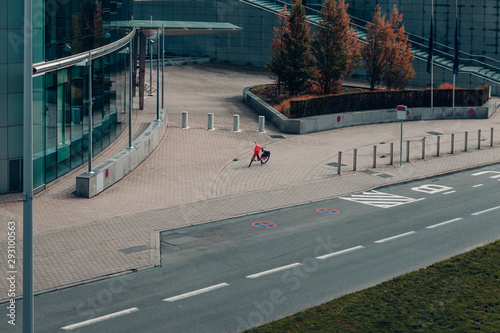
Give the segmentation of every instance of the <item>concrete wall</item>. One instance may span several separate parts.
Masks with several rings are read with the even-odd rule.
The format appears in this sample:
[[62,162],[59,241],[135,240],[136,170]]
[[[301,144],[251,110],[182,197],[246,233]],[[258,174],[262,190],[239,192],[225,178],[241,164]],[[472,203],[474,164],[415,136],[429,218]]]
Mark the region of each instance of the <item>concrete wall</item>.
[[153,121],[143,134],[133,141],[133,149],[125,148],[113,157],[94,167],[93,173],[84,173],[76,177],[76,194],[81,197],[90,198],[100,193],[122,179],[144,161],[154,150],[158,145],[162,139],[167,127],[167,110],[161,110],[160,117],[161,121]]
[[[282,132],[292,134],[302,134],[311,133],[345,127],[382,123],[395,122],[399,121],[395,109],[360,111],[355,112],[337,113],[325,115],[300,118],[301,119],[289,119],[266,103],[249,91],[253,87],[246,87],[243,92],[243,102],[253,109],[257,114],[262,115]],[[494,101],[490,100],[484,105],[480,107],[459,107],[455,108],[447,107],[423,108],[415,108],[409,109],[409,117],[405,120],[412,121],[450,119],[488,119],[496,112],[497,108]]]

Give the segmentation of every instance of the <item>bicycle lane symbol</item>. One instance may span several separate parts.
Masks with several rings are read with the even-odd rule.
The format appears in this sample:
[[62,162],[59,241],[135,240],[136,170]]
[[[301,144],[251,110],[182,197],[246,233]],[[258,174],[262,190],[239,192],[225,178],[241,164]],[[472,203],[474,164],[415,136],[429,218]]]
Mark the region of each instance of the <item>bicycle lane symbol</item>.
[[269,222],[261,221],[257,221],[259,222],[254,222],[250,224],[253,226],[259,228],[269,229],[277,227],[277,225],[278,224]]
[[324,214],[336,214],[340,212],[341,211],[336,209],[330,208],[319,208],[315,210],[317,211],[316,212]]

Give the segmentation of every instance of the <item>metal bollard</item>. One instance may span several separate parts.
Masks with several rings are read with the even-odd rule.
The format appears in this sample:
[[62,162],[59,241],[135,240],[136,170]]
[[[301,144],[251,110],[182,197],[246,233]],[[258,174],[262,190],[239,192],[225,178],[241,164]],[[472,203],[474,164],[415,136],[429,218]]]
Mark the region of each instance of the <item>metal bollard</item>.
[[264,133],[266,132],[265,129],[265,117],[263,116],[259,116],[259,128],[258,132],[260,133]]
[[214,125],[214,114],[212,113],[208,113],[208,125],[207,129],[212,131],[215,130]]
[[340,150],[338,153],[338,161],[337,174],[340,175],[341,173],[341,159],[342,153]]
[[395,144],[391,143],[390,144],[390,165],[393,165],[393,155],[394,151],[393,150],[393,145]]
[[410,160],[410,142],[408,139],[406,142],[406,162],[409,162]]
[[189,129],[188,122],[188,112],[184,112],[186,111],[182,112],[182,129]]
[[494,129],[495,128],[491,127],[490,134],[490,147],[493,147],[493,139]]
[[479,129],[478,132],[478,149],[481,149],[481,129]]
[[354,149],[353,158],[353,171],[356,171],[357,157],[357,149]]
[[425,136],[422,140],[422,159],[425,159],[425,143],[426,139]]
[[465,131],[465,141],[464,150],[466,153],[468,146],[467,148],[468,144],[468,133],[469,132]]
[[451,154],[454,154],[454,134],[455,133],[451,134]]
[[440,138],[442,137],[438,136],[437,137],[437,155],[435,156],[439,157],[440,155]]
[[234,115],[233,122],[233,132],[241,132],[240,128],[239,127],[239,115]]
[[376,153],[377,147],[378,146],[374,145],[373,150],[373,168],[376,168]]

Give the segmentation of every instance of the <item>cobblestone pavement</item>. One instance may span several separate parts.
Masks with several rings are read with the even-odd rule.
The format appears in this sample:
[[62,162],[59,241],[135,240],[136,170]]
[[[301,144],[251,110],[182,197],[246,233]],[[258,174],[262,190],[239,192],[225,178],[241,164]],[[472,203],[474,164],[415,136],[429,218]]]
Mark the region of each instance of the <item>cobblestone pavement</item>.
[[[500,112],[486,120],[424,121],[404,123],[404,138],[410,141],[411,161],[399,167],[400,123],[361,126],[303,135],[283,134],[270,124],[266,124],[266,133],[258,133],[258,116],[241,102],[243,88],[251,85],[271,82],[266,72],[254,69],[216,65],[168,66],[165,71],[165,106],[168,110],[168,128],[163,140],[150,157],[125,178],[94,198],[88,199],[75,197],[75,176],[87,170],[85,165],[49,185],[34,197],[34,262],[35,292],[39,293],[130,271],[159,265],[159,231],[167,230],[330,198],[392,184],[494,163],[500,160]],[[17,254],[22,253],[22,194],[0,195],[0,221],[4,227],[8,221],[15,221],[17,229]],[[134,111],[134,134],[142,130],[156,115],[156,96],[146,98],[144,111]],[[249,169],[248,163],[253,151],[254,141],[266,146],[272,153],[269,163],[263,166],[255,162]],[[128,145],[128,135],[126,129],[116,143],[93,161],[95,166]],[[386,174],[387,179],[358,171],[372,168],[372,145],[377,145],[377,171]],[[7,230],[5,226],[0,236],[0,257],[7,258]],[[22,290],[22,258],[18,256],[18,296]],[[441,156],[436,158],[437,136],[428,132],[442,133]],[[181,114],[187,110],[189,117],[189,129],[181,129]],[[214,113],[215,131],[207,131],[208,113]],[[240,133],[233,132],[233,115],[240,115]],[[0,300],[6,300],[7,281],[0,282]],[[426,160],[421,160],[421,138],[426,136]],[[352,171],[354,147],[358,150],[357,172]],[[342,174],[337,175],[338,151],[342,151]],[[455,154],[450,154],[450,133],[455,133]],[[465,131],[469,132],[469,152],[463,152]],[[496,128],[494,146],[489,148],[490,130]],[[390,143],[394,145],[394,165],[389,165]],[[477,150],[478,129],[482,129],[482,148]],[[284,138],[271,138],[280,134]]]

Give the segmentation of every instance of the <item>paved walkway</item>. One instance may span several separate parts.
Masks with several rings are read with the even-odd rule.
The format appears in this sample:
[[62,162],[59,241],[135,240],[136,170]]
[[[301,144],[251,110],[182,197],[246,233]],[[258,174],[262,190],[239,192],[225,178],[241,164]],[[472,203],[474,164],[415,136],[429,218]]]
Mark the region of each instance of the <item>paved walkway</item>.
[[[241,102],[243,87],[270,82],[267,74],[260,70],[214,65],[191,65],[165,68],[166,86],[165,105],[168,109],[168,127],[165,137],[150,157],[123,180],[92,199],[79,198],[74,196],[76,175],[85,171],[86,166],[49,185],[47,189],[37,194],[34,200],[34,250],[35,292],[39,293],[81,283],[124,272],[152,267],[159,264],[159,244],[158,232],[192,225],[341,196],[386,185],[498,162],[500,158],[500,111],[488,120],[427,121],[404,123],[404,137],[411,142],[411,161],[399,168],[399,145],[400,125],[396,123],[347,128],[299,136],[284,134],[268,124],[265,133],[258,133],[258,116]],[[22,261],[20,257],[22,246],[22,202],[20,193],[0,196],[0,222],[5,226],[9,220],[17,223],[18,295],[22,288]],[[156,114],[156,97],[145,97],[146,110],[134,112],[134,132],[140,131]],[[272,151],[270,162],[263,166],[256,163],[248,168],[254,140]],[[128,145],[128,136],[126,130],[114,146],[97,158],[95,165]],[[377,145],[377,170],[387,177],[379,177],[358,171],[372,169],[372,145]],[[0,257],[7,258],[6,227],[0,236]],[[436,157],[436,136],[427,132],[442,133],[441,157]],[[184,110],[189,112],[189,129],[181,129],[181,115]],[[215,131],[207,131],[207,113],[214,113]],[[336,166],[338,151],[343,151],[342,174],[338,176]],[[240,115],[240,133],[232,132],[234,114]],[[7,281],[0,280],[0,300],[6,300]],[[395,166],[389,166],[389,143],[394,143]],[[357,173],[352,171],[352,151],[358,149]],[[427,136],[426,159],[421,160],[421,139]],[[450,154],[450,133],[456,133],[455,154]],[[496,128],[494,147],[489,147],[490,127]],[[482,148],[477,150],[477,129],[482,129]],[[463,152],[465,131],[469,131],[468,152]],[[284,138],[271,138],[280,134]]]

